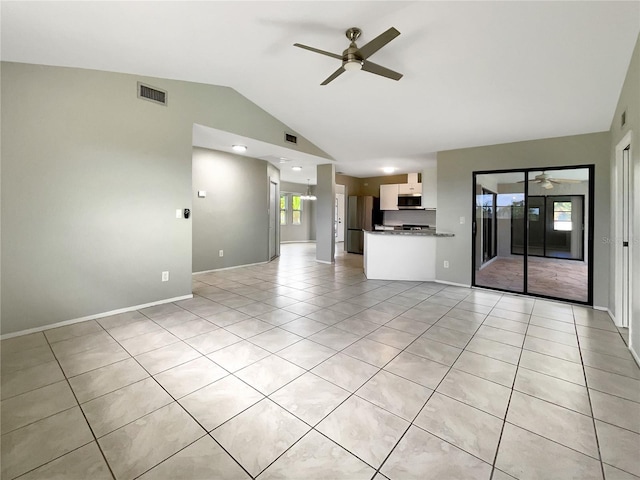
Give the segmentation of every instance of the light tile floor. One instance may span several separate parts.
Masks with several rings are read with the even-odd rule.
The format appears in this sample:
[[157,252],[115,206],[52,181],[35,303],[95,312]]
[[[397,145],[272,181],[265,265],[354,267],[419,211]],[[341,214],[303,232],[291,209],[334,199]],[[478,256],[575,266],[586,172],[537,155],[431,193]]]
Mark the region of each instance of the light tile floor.
[[283,245],[283,255],[272,263],[194,276],[194,298],[2,341],[1,479],[239,479],[243,478],[352,479],[624,479],[640,478],[640,371],[626,348],[624,338],[605,313],[582,307],[433,283],[369,281],[363,276],[361,256],[341,254],[333,266],[315,263],[313,244]]

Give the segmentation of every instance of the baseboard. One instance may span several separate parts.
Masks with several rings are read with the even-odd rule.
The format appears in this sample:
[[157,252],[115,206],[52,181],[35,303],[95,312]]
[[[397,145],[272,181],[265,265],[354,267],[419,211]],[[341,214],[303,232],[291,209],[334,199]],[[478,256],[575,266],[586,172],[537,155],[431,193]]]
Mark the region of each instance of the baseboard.
[[488,266],[501,257],[495,256],[497,257],[494,257],[488,261],[482,264],[479,268],[479,270],[481,270]]
[[86,321],[93,320],[110,316],[164,304],[193,298],[193,294],[192,294],[166,299],[148,303],[100,313],[74,319],[58,322],[44,326],[24,330],[7,334],[0,335],[1,340],[7,339],[33,333],[35,333]]
[[[291,241],[282,241],[279,243],[283,244],[302,243],[316,243],[316,240],[293,240]],[[337,241],[336,243],[338,243]]]
[[436,279],[435,282],[436,283],[452,286],[460,287],[465,288],[471,288],[471,285],[458,283],[454,282],[445,281]]
[[267,264],[270,261],[263,261],[265,262],[260,262],[248,264],[239,265],[235,266],[221,268],[202,271],[197,272],[193,272],[192,275],[195,275],[215,272],[219,271],[230,270],[239,268],[248,267]]
[[329,261],[325,261],[316,259],[316,262],[324,264],[332,265],[336,262]]

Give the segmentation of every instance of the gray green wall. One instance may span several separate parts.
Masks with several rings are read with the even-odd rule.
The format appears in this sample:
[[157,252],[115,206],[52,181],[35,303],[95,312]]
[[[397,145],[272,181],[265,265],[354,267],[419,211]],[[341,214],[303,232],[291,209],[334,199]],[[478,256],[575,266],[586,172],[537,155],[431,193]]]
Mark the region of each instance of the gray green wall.
[[[192,125],[196,123],[286,147],[283,132],[292,130],[230,88],[170,80],[88,70],[2,62],[1,70],[2,238],[2,316],[0,332],[6,334],[191,294],[192,252],[192,220],[176,219],[176,209],[192,208],[191,166],[192,162]],[[136,83],[140,81],[168,91],[168,106],[161,106],[136,98]],[[326,154],[299,135],[299,150],[326,158]],[[170,271],[170,282],[161,282],[161,271]]]
[[[594,256],[594,306],[607,307],[609,303],[609,245],[603,239],[609,235],[610,201],[610,132],[597,133],[446,151],[438,152],[438,230],[455,234],[454,238],[439,238],[437,244],[436,279],[466,285],[471,284],[471,252],[472,246],[471,223],[474,212],[472,206],[472,171],[595,164]],[[450,269],[443,269],[443,260],[449,260]],[[460,225],[460,217],[465,217],[465,223]]]
[[[632,138],[631,161],[634,178],[633,197],[634,226],[633,224],[634,252],[631,270],[633,274],[632,283],[635,287],[632,309],[632,316],[635,322],[630,329],[630,342],[638,360],[640,357],[640,297],[638,285],[640,285],[640,221],[637,220],[640,216],[640,36],[639,36],[634,50],[612,122],[610,152],[612,179],[615,171],[616,159],[615,150],[618,144],[628,132],[632,132]],[[614,311],[614,284],[613,280],[610,284],[609,296],[611,310]],[[621,126],[620,117],[625,109],[627,121],[624,127]],[[611,264],[611,276],[615,275],[614,268],[613,248],[612,247]],[[616,206],[613,201],[611,213],[612,223],[611,227],[613,233],[613,221]]]
[[[192,198],[193,272],[199,272],[268,261],[268,195],[269,181],[266,161],[203,148],[194,148],[192,178],[193,189]],[[206,190],[206,198],[200,198],[196,195],[199,190]],[[219,250],[223,250],[223,257],[219,257]],[[273,178],[274,183],[279,183],[279,178]]]

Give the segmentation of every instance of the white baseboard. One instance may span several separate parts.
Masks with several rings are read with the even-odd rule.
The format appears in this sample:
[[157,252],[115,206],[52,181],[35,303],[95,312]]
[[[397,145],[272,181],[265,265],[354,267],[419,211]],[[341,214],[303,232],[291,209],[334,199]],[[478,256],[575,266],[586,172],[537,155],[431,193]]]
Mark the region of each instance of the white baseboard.
[[637,365],[640,367],[640,357],[633,347],[635,347],[631,342],[631,338],[630,340],[630,345],[628,348]]
[[336,262],[325,261],[316,259],[316,262],[324,264],[332,265]]
[[316,240],[292,240],[290,241],[282,241],[279,243],[283,244],[302,243],[316,243]]
[[219,271],[230,270],[239,268],[248,267],[267,264],[270,261],[263,261],[265,262],[260,262],[248,264],[239,265],[235,266],[221,268],[202,271],[192,273],[192,276],[195,275],[215,272]]
[[148,303],[100,313],[74,319],[57,322],[53,324],[42,326],[2,335],[0,337],[1,340],[38,332],[82,322],[107,317],[113,315],[119,314],[168,303],[193,298],[193,294],[192,294],[166,299]]
[[471,288],[471,285],[467,284],[463,284],[454,282],[445,281],[436,279],[437,280],[434,280],[436,283],[465,288]]

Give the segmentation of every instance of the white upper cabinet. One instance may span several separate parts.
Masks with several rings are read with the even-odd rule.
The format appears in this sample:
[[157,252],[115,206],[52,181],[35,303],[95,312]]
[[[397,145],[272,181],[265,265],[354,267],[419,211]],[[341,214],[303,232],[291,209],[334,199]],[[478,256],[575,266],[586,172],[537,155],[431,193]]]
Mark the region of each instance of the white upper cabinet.
[[422,207],[426,209],[437,209],[437,167],[429,167],[424,169],[422,176]]
[[397,184],[380,185],[380,210],[399,210],[398,205],[397,206],[398,201],[399,185]]
[[408,183],[406,184],[398,184],[398,194],[403,195],[422,194],[422,183]]

